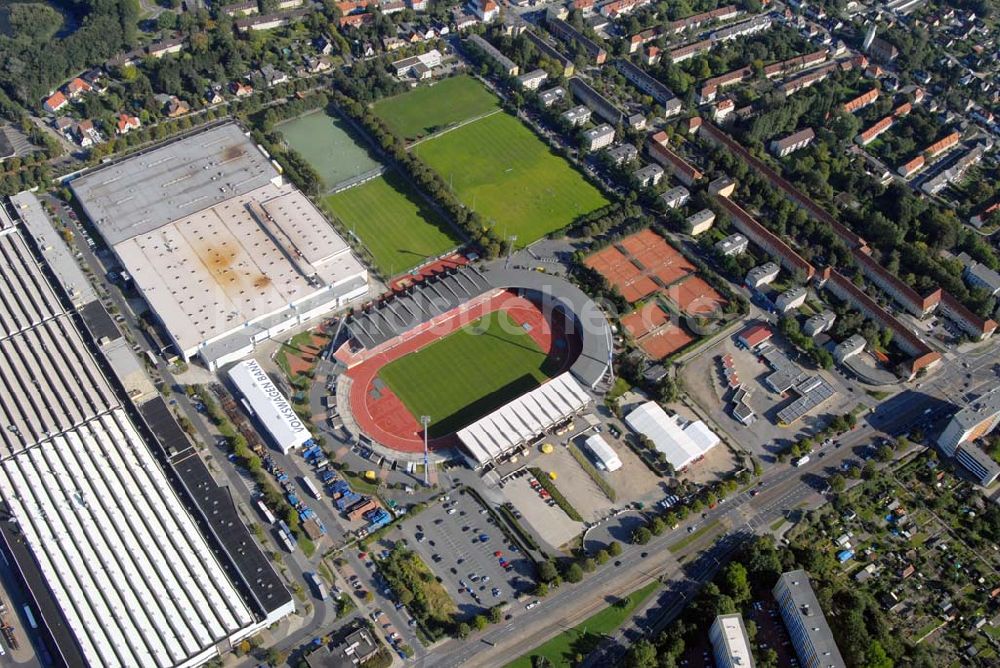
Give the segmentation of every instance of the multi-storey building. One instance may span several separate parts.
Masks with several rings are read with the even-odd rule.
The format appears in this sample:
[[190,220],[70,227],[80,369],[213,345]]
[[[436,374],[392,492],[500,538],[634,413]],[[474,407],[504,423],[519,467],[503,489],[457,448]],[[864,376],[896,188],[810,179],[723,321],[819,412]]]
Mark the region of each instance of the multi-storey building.
[[944,454],[954,457],[957,447],[987,435],[1000,423],[1000,387],[996,387],[956,412],[938,439],[938,444]]
[[846,664],[834,640],[832,632],[811,586],[808,576],[804,570],[796,570],[782,574],[774,588],[773,593],[802,668],[846,668]]
[[739,613],[730,614],[717,616],[710,629],[709,637],[712,644],[716,668],[754,668],[754,662],[746,629]]

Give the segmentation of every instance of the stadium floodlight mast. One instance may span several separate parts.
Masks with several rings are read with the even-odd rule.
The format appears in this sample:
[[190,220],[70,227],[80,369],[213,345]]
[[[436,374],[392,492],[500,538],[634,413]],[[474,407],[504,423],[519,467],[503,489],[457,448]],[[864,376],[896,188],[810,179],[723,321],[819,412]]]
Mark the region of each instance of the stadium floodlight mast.
[[509,267],[512,253],[518,237],[514,234],[509,236],[509,240],[508,247],[507,256],[504,269],[510,268]]
[[429,486],[429,467],[428,444],[428,437],[429,425],[431,421],[431,417],[428,415],[421,415],[420,420],[423,427],[424,445],[424,471],[423,482],[425,486]]

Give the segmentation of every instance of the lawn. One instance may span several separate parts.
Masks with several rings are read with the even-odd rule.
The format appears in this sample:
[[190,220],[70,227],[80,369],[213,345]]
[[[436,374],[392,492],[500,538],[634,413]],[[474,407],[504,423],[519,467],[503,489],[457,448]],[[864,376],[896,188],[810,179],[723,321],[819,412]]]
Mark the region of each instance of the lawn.
[[345,122],[322,111],[318,111],[278,124],[276,129],[280,131],[287,145],[300,154],[319,174],[326,188],[330,189],[342,182],[377,168],[379,164],[370,153],[363,141],[357,140]]
[[546,353],[502,310],[486,316],[416,352],[389,363],[381,369],[379,376],[400,399],[414,416],[428,415],[432,418],[430,435],[435,437],[452,433],[539,385],[554,374]]
[[611,605],[590,617],[577,626],[566,631],[510,663],[504,668],[532,668],[532,657],[543,656],[550,661],[553,668],[572,666],[574,657],[578,654],[586,655],[598,645],[605,634],[611,634],[628,619],[636,608],[659,588],[659,582],[655,581],[629,594],[622,605]]
[[535,241],[549,233],[567,226],[580,216],[606,205],[607,201],[599,190],[588,182],[567,162],[554,152],[516,118],[506,113],[498,113],[421,143],[414,147],[415,153],[437,171],[465,205],[478,212],[503,237],[518,235],[518,245],[523,246]]
[[395,133],[408,140],[417,139],[456,123],[499,109],[499,99],[471,76],[459,76],[446,79],[429,86],[421,86],[405,93],[378,101],[375,105],[375,111]]
[[448,226],[416,191],[396,171],[390,171],[377,178],[327,197],[324,201],[326,208],[360,239],[369,250],[379,270],[386,276],[393,276],[420,264],[427,258],[439,255],[455,247],[459,243]]

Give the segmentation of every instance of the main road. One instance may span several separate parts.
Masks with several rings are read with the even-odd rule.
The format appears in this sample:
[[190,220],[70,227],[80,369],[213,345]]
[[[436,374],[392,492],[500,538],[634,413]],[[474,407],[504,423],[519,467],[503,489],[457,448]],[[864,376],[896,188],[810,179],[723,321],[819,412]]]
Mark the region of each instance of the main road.
[[[682,610],[687,598],[714,574],[715,570],[745,540],[757,534],[767,533],[778,518],[825,503],[826,480],[845,460],[860,460],[877,436],[897,436],[907,432],[915,425],[939,421],[948,415],[950,406],[937,394],[908,391],[884,403],[862,418],[857,427],[832,444],[819,449],[804,466],[775,465],[762,476],[758,485],[740,493],[701,516],[693,516],[686,523],[651,540],[646,546],[626,546],[618,561],[607,564],[577,585],[565,584],[554,590],[533,609],[513,608],[512,619],[463,641],[446,640],[431,648],[414,663],[422,667],[474,665],[502,665],[588,618],[616,599],[658,578],[669,584],[650,604],[643,606],[640,623],[632,620],[588,658],[587,666],[611,665],[625,650],[626,640],[661,629]],[[678,543],[693,534],[697,537],[681,547]]]

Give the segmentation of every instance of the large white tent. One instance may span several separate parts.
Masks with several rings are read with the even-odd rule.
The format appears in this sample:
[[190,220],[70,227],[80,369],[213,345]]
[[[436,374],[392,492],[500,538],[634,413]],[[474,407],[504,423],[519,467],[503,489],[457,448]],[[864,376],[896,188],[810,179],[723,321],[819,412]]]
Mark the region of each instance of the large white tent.
[[585,444],[600,464],[606,471],[611,472],[618,470],[622,467],[622,462],[614,450],[600,434],[594,434],[586,439]]
[[514,400],[458,432],[459,439],[480,468],[507,454],[514,449],[529,443],[535,438],[581,411],[591,402],[592,398],[573,377],[571,373],[567,372]]
[[706,454],[709,450],[720,442],[718,437],[701,421],[694,421],[682,426],[677,416],[670,416],[655,402],[651,401],[643,404],[628,414],[625,418],[626,423],[637,432],[650,439],[658,451],[663,452],[674,470],[681,470]]

